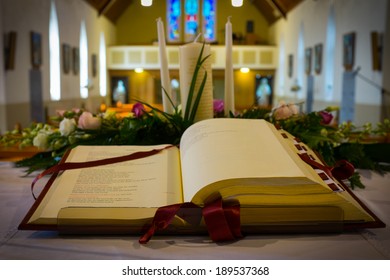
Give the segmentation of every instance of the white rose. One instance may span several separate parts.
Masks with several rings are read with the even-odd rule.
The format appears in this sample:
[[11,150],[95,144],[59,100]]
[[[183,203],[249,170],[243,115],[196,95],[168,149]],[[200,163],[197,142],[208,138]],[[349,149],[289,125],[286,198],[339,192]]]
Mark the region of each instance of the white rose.
[[273,115],[277,120],[286,119],[290,117],[299,113],[299,109],[298,108],[295,104],[291,103],[289,104],[285,104],[285,102],[281,101],[278,107],[274,108],[273,111]]
[[33,145],[39,148],[40,149],[47,149],[48,147],[48,134],[44,132],[39,131],[37,135],[37,136],[34,137],[33,141]]
[[60,123],[59,125],[59,129],[62,136],[69,136],[76,128],[76,121],[73,119],[64,118]]

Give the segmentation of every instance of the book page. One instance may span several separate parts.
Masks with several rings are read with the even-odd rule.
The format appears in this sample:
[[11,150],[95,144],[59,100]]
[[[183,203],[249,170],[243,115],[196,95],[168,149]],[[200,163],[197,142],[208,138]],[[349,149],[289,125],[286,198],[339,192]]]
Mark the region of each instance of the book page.
[[[179,160],[179,151],[175,146],[152,156],[140,159],[95,167],[72,170],[68,170],[59,175],[51,187],[45,198],[45,206],[42,210],[41,217],[56,217],[61,208],[70,207],[156,207],[182,202],[181,182]],[[164,146],[77,146],[69,155],[66,162],[82,162],[125,155],[140,151],[147,151]]]
[[219,181],[224,181],[234,179],[250,179],[252,185],[258,183],[283,186],[287,184],[301,185],[308,184],[319,184],[307,177],[303,169],[280,142],[280,136],[272,125],[263,120],[221,119],[212,119],[193,124],[184,134],[180,143],[181,153],[184,201],[191,201],[196,193],[204,187]]

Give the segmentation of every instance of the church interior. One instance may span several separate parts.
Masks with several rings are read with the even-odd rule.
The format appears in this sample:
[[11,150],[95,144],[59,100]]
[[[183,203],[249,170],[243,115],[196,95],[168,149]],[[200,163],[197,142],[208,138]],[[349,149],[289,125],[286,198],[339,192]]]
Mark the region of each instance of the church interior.
[[[204,32],[205,41],[211,44],[213,64],[213,99],[222,99],[224,94],[225,40],[225,24],[229,16],[232,24],[235,110],[241,111],[256,105],[274,107],[282,102],[298,104],[302,113],[320,110],[328,106],[338,106],[340,122],[351,121],[359,125],[369,122],[375,123],[389,116],[389,47],[389,6],[386,0],[365,1],[361,0],[334,1],[330,0],[244,0],[238,8],[229,1],[187,1],[189,5],[174,6],[181,1],[153,1],[149,7],[137,0],[62,0],[50,1],[0,0],[0,29],[4,35],[0,39],[4,51],[0,53],[1,68],[0,73],[0,133],[4,132],[19,124],[24,128],[34,121],[45,121],[57,111],[72,108],[84,108],[92,112],[98,112],[100,106],[117,107],[114,92],[120,90],[124,92],[121,103],[132,103],[136,100],[157,104],[161,103],[160,87],[161,82],[156,19],[161,18],[165,28],[169,70],[174,97],[179,96],[180,86],[178,71],[178,47],[193,40],[198,33]],[[269,85],[265,98],[260,98],[260,88],[261,80]],[[191,3],[196,8],[196,16],[191,18]],[[196,26],[192,28],[188,27],[195,22]]]
[[[186,260],[242,260],[221,263],[221,276],[233,275],[233,266],[254,268],[258,278],[268,263],[248,260],[337,260],[329,264],[316,263],[314,268],[325,277],[343,276],[356,279],[367,279],[373,271],[386,275],[389,261],[372,268],[364,263],[365,270],[355,268],[358,263],[338,260],[390,260],[390,0],[0,0],[0,191],[0,260],[118,260],[145,260],[120,263],[121,268],[78,262],[65,266],[61,263],[9,263],[0,261],[0,275],[5,270],[26,278],[33,273],[47,274],[74,277],[74,267],[80,265],[86,277],[107,278],[107,273],[129,275],[132,265],[156,267],[155,259]],[[273,269],[272,273],[286,272],[285,278],[301,277],[313,263],[297,270],[296,263],[287,261],[295,269]],[[206,267],[213,262],[203,261],[195,264]],[[197,114],[205,112],[203,120]]]

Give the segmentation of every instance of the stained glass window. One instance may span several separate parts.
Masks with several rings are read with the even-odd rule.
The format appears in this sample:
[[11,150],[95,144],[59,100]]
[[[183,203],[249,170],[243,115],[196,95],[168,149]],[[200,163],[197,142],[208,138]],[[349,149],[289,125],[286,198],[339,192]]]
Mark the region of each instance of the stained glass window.
[[[188,42],[194,40],[197,35],[202,32],[205,40],[209,42],[216,40],[216,0],[201,0],[203,1],[195,0],[167,0],[167,20],[168,24],[167,29],[168,34],[167,39],[170,42]],[[201,11],[201,17],[199,16]]]
[[199,31],[199,26],[198,19],[199,9],[198,0],[185,0],[185,8],[184,6],[185,12],[184,11],[185,21],[185,41],[187,42],[192,40],[195,38]]
[[216,5],[215,0],[204,0],[203,3],[203,34],[206,41],[215,41],[216,39],[215,31],[216,19],[216,12],[215,7]]
[[167,25],[168,33],[168,41],[175,42],[181,41],[181,35],[180,37],[181,31],[181,0],[169,0],[168,2],[167,9],[168,27]]

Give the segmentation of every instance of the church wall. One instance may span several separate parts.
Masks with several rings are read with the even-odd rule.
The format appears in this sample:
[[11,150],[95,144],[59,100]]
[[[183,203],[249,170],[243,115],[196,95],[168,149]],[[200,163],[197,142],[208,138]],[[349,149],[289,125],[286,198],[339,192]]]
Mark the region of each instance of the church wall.
[[[80,98],[79,76],[72,72],[65,74],[62,70],[62,59],[61,63],[61,101],[50,101],[49,82],[49,32],[50,0],[0,0],[1,5],[0,14],[1,23],[0,30],[2,34],[12,31],[16,31],[17,37],[14,69],[0,72],[0,132],[11,129],[16,123],[20,123],[23,127],[28,125],[31,121],[30,116],[30,103],[29,74],[32,67],[30,53],[30,31],[41,33],[42,39],[42,64],[40,68],[42,80],[42,92],[44,105],[49,115],[54,114],[56,109],[66,109],[83,106],[87,109],[95,111],[101,101],[99,94],[99,76],[92,77],[92,66],[89,67],[89,75],[93,86],[89,92],[89,98],[85,100]],[[103,17],[99,17],[96,10],[84,1],[76,0],[55,0],[59,25],[60,41],[60,49],[64,42],[72,47],[79,47],[80,27],[81,21],[85,19],[88,41],[89,65],[91,64],[91,54],[99,54],[99,40],[100,32],[104,32],[107,46],[115,44],[116,36],[115,25]],[[0,56],[1,66],[4,62],[4,57]]]
[[[312,71],[314,78],[314,97],[313,110],[319,110],[328,105],[340,105],[342,93],[342,79],[344,70],[343,63],[343,35],[352,32],[356,33],[355,50],[355,61],[353,70],[359,70],[355,79],[356,90],[355,95],[355,117],[353,121],[358,124],[369,122],[375,123],[380,120],[381,94],[379,89],[361,78],[362,75],[380,88],[384,81],[390,79],[388,72],[384,77],[384,72],[373,70],[372,65],[371,32],[375,31],[383,35],[386,31],[386,9],[388,1],[384,0],[367,1],[363,0],[351,0],[335,1],[331,0],[317,1],[309,0],[300,4],[288,14],[286,19],[282,19],[270,27],[270,41],[279,46],[284,45],[284,52],[280,58],[285,60],[283,69],[279,69],[276,82],[276,100],[284,100],[294,102],[306,101],[307,81],[307,74],[298,75],[299,63],[303,64],[304,60],[298,61],[298,43],[300,30],[303,30],[304,38],[304,49],[313,47],[318,43],[323,43],[322,70],[320,74],[316,74]],[[326,40],[328,15],[331,4],[334,5],[336,33],[336,39],[334,53],[334,63],[333,88],[329,88],[325,83],[325,75],[327,58],[326,47]],[[288,77],[287,72],[288,63],[287,57],[291,53],[294,58],[292,77]],[[291,87],[297,83],[302,89],[298,92],[292,92]],[[382,63],[390,63],[385,61],[382,56]],[[315,65],[312,61],[312,70]],[[280,77],[283,72],[284,79]]]
[[386,26],[386,31],[384,35],[383,50],[384,50],[383,59],[383,88],[384,88],[386,92],[383,97],[384,97],[382,113],[382,118],[390,118],[390,64],[390,1],[388,1],[387,9]]
[[[5,103],[6,105],[5,90],[5,78],[4,67],[1,66],[4,65],[4,52],[0,50],[0,133],[2,132],[2,128],[6,127],[6,108]],[[0,12],[0,31],[3,30],[3,22],[2,13]],[[0,36],[0,46],[4,45],[3,37],[5,36]],[[2,11],[3,9],[2,4],[2,0],[0,0],[0,11]]]

